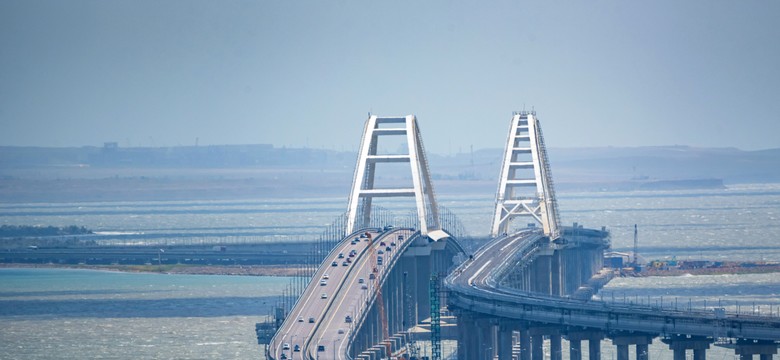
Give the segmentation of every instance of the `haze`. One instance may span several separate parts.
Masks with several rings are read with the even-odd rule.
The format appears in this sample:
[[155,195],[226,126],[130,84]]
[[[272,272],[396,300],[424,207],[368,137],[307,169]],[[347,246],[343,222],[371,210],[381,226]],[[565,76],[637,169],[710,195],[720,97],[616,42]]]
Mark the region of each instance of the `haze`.
[[28,1],[0,1],[0,146],[78,146],[117,142],[121,147],[268,143],[280,146],[351,150],[357,147],[367,112],[383,115],[417,114],[429,152],[450,153],[474,148],[502,148],[512,111],[535,109],[542,121],[549,147],[679,145],[706,147],[736,147],[748,150],[780,147],[777,135],[780,130],[780,22],[780,3],[772,1],[537,2],[493,1],[490,6],[471,1],[332,2],[312,1]]

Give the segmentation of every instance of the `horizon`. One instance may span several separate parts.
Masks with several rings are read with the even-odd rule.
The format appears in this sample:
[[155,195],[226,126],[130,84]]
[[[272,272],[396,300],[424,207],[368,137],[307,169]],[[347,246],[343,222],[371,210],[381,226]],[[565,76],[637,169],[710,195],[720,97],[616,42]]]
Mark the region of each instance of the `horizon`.
[[780,10],[779,2],[675,1],[603,3],[501,3],[488,5],[459,1],[372,3],[258,2],[190,0],[117,2],[113,1],[0,1],[0,125],[0,145],[73,147],[100,139],[128,145],[170,146],[223,144],[274,143],[287,147],[327,148],[331,143],[341,150],[356,148],[366,112],[385,116],[417,114],[430,153],[453,154],[461,147],[489,148],[503,142],[512,111],[536,110],[542,120],[549,148],[670,144],[688,144],[695,147],[718,147],[724,144],[747,150],[778,148],[780,103],[774,100],[780,89],[780,24],[775,19]]
[[[733,146],[708,147],[677,144],[671,145],[653,145],[619,146],[606,145],[600,146],[574,146],[570,147],[560,146],[548,147],[549,149],[564,150],[589,149],[638,149],[649,148],[670,149],[677,148],[699,150],[734,150],[744,152],[760,152],[765,151],[780,150],[780,146],[770,148],[752,149],[745,149]],[[150,145],[129,146],[123,146],[118,143],[118,149],[153,149],[176,148],[219,147],[264,146],[270,146],[274,149],[304,149],[356,153],[357,149],[336,149],[335,145],[318,147],[306,146],[289,146],[266,143],[246,143],[242,144],[218,144],[196,145],[148,146]],[[99,149],[104,148],[106,143],[102,145],[49,146],[25,145],[0,145],[0,148],[29,148],[52,149],[77,149],[92,148]],[[469,154],[471,151],[464,151],[460,146],[460,151],[447,153],[435,152],[428,152],[439,156],[452,156],[456,155]],[[499,147],[492,147],[474,148],[473,152],[493,150],[500,151],[504,151],[504,144]]]

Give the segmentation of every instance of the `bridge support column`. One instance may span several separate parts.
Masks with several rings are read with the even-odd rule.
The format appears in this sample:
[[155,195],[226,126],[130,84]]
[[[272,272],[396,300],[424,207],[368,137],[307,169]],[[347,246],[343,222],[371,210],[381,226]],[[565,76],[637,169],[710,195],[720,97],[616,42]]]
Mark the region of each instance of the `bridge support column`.
[[560,296],[562,292],[561,289],[561,255],[560,251],[555,251],[551,258],[551,294],[553,295]]
[[489,319],[478,319],[476,322],[477,335],[479,339],[479,344],[478,346],[479,350],[477,356],[473,359],[480,359],[489,360],[493,359],[495,347],[494,344],[494,323]]
[[618,360],[628,360],[628,345],[636,345],[636,354],[637,360],[648,360],[648,345],[652,343],[653,336],[647,335],[617,335],[612,338],[613,344],[617,346],[617,356]]
[[430,316],[430,310],[429,287],[430,271],[431,265],[429,256],[420,256],[416,257],[415,256],[417,273],[416,272],[417,282],[417,306],[418,304],[417,313],[417,323]]
[[670,349],[673,350],[674,360],[679,359],[686,360],[686,351],[689,349],[693,350],[694,360],[705,360],[706,356],[706,352],[713,340],[708,338],[702,337],[673,336],[662,339],[664,343],[668,344]]
[[520,334],[520,360],[531,360],[531,340],[529,331],[527,327],[521,329]]
[[617,360],[629,360],[629,353],[628,344],[618,344],[616,345],[617,349]]
[[[469,360],[480,359],[480,355],[479,351],[480,347],[480,337],[481,332],[480,325],[480,320],[475,319],[473,315],[462,312],[458,314],[458,360]],[[474,333],[474,329],[478,330],[476,334]]]
[[579,340],[573,340],[569,339],[569,347],[570,351],[569,352],[569,356],[570,360],[582,360],[581,341]]
[[513,332],[519,328],[519,324],[515,322],[511,321],[506,321],[500,320],[498,328],[497,350],[499,360],[512,360],[513,340]]
[[589,358],[591,359],[598,360],[600,356],[600,342],[604,335],[599,331],[581,330],[583,331],[570,331],[566,334],[570,344],[570,360],[582,360],[582,341],[589,340]]
[[550,348],[551,360],[562,360],[562,340],[560,334],[554,334],[549,336],[550,340]]
[[636,344],[636,356],[637,360],[648,360],[649,358],[648,354],[649,350],[648,348],[648,344]]
[[740,360],[751,359],[757,354],[760,356],[760,360],[771,360],[778,350],[776,343],[769,341],[764,341],[754,342],[750,340],[744,340],[736,342],[735,353],[740,356]]
[[533,278],[535,279],[534,283],[534,291],[545,294],[551,294],[551,256],[544,255],[538,257],[533,261],[534,267],[534,271]]
[[[544,359],[543,344],[543,336],[546,335],[550,336],[551,339],[554,337],[558,337],[558,354],[562,353],[561,352],[560,339],[560,332],[558,328],[546,326],[547,327],[531,327],[529,331],[531,339],[531,360],[540,360]],[[553,341],[551,340],[551,345]]]
[[543,336],[539,334],[540,335],[531,335],[531,360],[543,360],[544,356],[543,351]]

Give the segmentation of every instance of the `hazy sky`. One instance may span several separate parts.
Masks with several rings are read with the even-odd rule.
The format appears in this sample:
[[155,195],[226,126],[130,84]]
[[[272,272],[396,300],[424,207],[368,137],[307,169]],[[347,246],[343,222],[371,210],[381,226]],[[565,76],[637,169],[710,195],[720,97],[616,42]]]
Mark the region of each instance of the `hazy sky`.
[[368,111],[380,115],[417,114],[428,151],[446,154],[470,148],[503,147],[512,111],[535,108],[543,124],[546,141],[552,147],[595,146],[683,145],[759,149],[780,147],[780,1],[599,1],[567,2],[475,1],[164,1],[0,0],[0,145],[82,146],[117,140],[121,146],[170,146],[224,144],[272,143],[278,146],[308,146],[349,150],[356,148]]

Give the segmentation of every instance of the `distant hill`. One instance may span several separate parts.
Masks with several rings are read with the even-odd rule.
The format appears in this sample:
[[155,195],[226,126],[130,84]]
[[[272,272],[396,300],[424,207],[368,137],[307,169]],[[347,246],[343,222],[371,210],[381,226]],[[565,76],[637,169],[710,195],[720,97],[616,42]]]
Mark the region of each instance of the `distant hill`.
[[[122,148],[110,143],[103,147],[59,148],[24,147],[0,147],[0,202],[53,201],[152,200],[201,198],[206,199],[301,196],[347,196],[351,184],[357,155],[352,152],[305,148],[278,148],[268,145],[195,146],[163,148]],[[696,148],[684,146],[649,147],[551,148],[549,154],[557,190],[646,190],[700,187],[709,188],[738,183],[759,183],[780,182],[780,149],[745,151],[733,148]],[[504,149],[495,148],[451,155],[428,154],[434,185],[439,194],[483,193],[494,194]],[[410,182],[408,172],[404,171],[386,171],[377,177],[377,181],[390,185]]]

